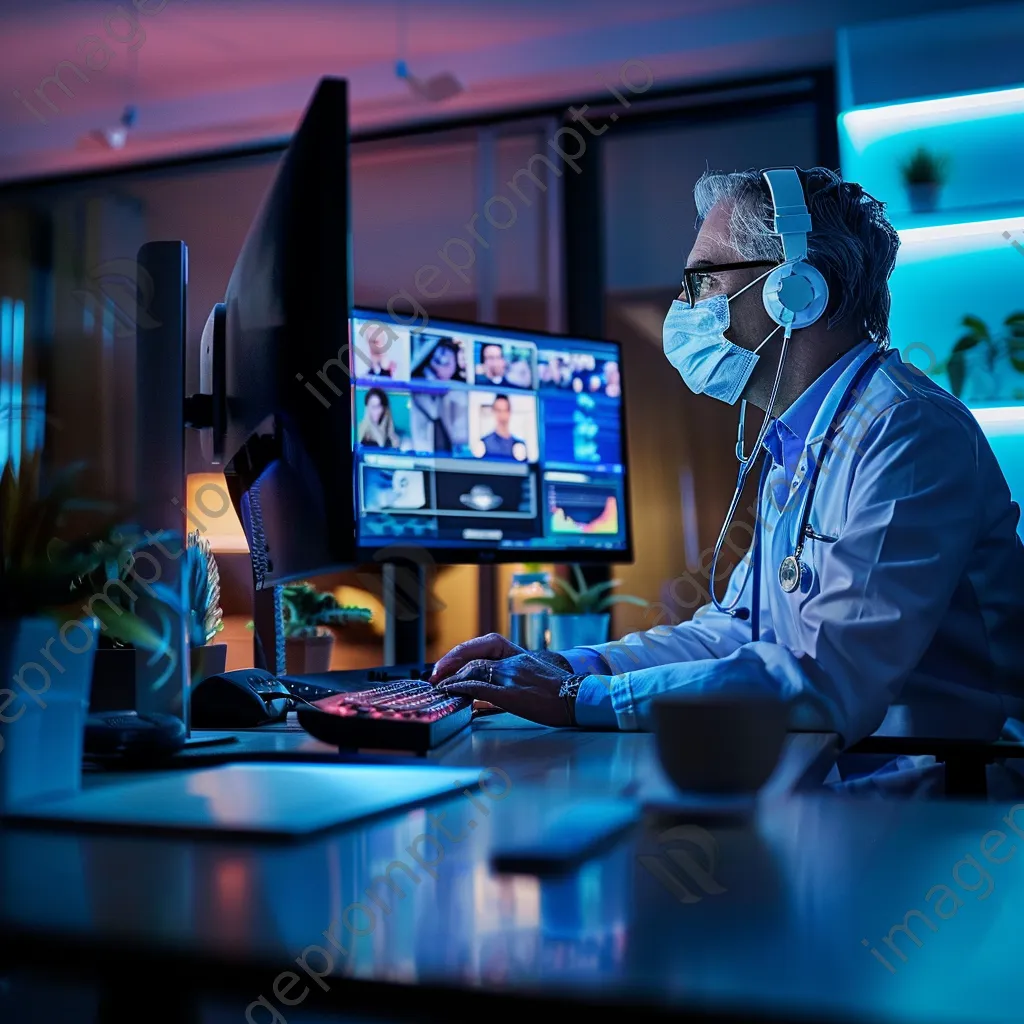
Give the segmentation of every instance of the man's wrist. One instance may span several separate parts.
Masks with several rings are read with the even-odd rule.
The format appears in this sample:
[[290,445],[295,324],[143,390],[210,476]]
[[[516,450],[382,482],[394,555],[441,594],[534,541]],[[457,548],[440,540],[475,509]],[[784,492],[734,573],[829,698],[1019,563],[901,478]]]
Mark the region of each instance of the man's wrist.
[[573,666],[566,658],[557,652],[544,650],[535,653],[542,660],[566,672],[573,672]]
[[576,700],[581,683],[587,676],[586,673],[572,675],[563,681],[558,695],[565,700],[569,724],[573,726],[577,725],[575,713]]

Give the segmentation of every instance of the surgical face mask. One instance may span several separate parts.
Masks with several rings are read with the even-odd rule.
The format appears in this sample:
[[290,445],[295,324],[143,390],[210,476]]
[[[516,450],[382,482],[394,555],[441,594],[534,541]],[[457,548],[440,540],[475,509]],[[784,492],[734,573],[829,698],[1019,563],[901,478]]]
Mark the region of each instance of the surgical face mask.
[[[775,328],[755,350],[744,349],[725,338],[725,331],[730,327],[729,296],[720,294],[698,302],[692,308],[685,302],[674,300],[664,322],[663,333],[663,349],[668,360],[677,370],[691,391],[713,397],[732,405],[736,403],[747,384],[759,359],[759,351],[779,328]],[[746,285],[737,295],[767,275],[765,274]]]

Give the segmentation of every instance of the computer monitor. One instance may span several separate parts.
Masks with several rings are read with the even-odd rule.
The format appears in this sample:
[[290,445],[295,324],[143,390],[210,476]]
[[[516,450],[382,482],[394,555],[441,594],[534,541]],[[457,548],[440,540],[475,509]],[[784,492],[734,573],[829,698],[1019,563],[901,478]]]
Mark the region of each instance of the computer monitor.
[[322,79],[283,157],[238,256],[221,309],[215,310],[204,334],[201,391],[212,395],[213,436],[209,454],[217,461],[225,459],[228,486],[248,540],[257,590],[354,563],[351,401],[347,386],[330,391],[322,383],[336,366],[347,367],[352,284],[349,191],[347,83],[340,79]]
[[355,519],[360,557],[371,557],[383,548],[404,543],[428,549],[438,562],[631,561],[622,352],[617,343],[444,320],[421,322],[375,310],[355,308],[350,356]]

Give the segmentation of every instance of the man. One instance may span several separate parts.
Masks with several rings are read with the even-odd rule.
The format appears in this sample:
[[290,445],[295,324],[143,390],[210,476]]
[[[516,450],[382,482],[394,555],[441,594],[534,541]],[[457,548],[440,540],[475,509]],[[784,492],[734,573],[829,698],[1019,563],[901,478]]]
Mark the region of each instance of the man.
[[523,440],[512,435],[510,426],[511,410],[510,398],[503,394],[497,394],[493,400],[491,409],[496,429],[482,438],[483,452],[484,457],[513,458],[519,461],[524,461],[526,457],[526,446]]
[[[704,174],[694,190],[701,228],[689,257],[683,292],[665,321],[665,354],[692,389],[735,404],[740,397],[764,410],[778,384],[757,457],[763,462],[754,548],[733,572],[723,601],[700,609],[691,621],[633,634],[610,644],[540,656],[527,654],[493,634],[461,645],[439,661],[433,679],[449,692],[477,697],[544,724],[627,729],[650,728],[652,697],[669,692],[771,692],[787,702],[793,728],[837,732],[846,747],[870,734],[994,738],[1024,716],[1024,628],[1024,550],[1016,534],[1019,510],[972,412],[888,348],[889,278],[899,242],[879,202],[829,170],[815,168],[799,173],[811,222],[806,260],[827,282],[827,305],[819,319],[784,341],[762,295],[763,280],[784,258],[769,189],[760,173]],[[932,793],[941,783],[941,765],[903,757],[880,772],[845,772],[844,784],[870,790]]]
[[503,349],[500,344],[484,344],[481,350],[481,357],[487,382],[493,386],[504,388],[518,386],[507,379],[507,363],[505,359]]

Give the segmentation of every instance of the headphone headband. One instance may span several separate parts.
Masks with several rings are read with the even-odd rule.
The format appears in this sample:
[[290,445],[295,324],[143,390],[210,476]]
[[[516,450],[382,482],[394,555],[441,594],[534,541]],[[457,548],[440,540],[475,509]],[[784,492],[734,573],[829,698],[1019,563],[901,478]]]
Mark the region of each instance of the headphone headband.
[[807,259],[807,236],[812,228],[811,219],[806,205],[803,187],[795,167],[763,170],[763,176],[768,185],[774,209],[774,233],[781,237],[785,259],[788,262]]

